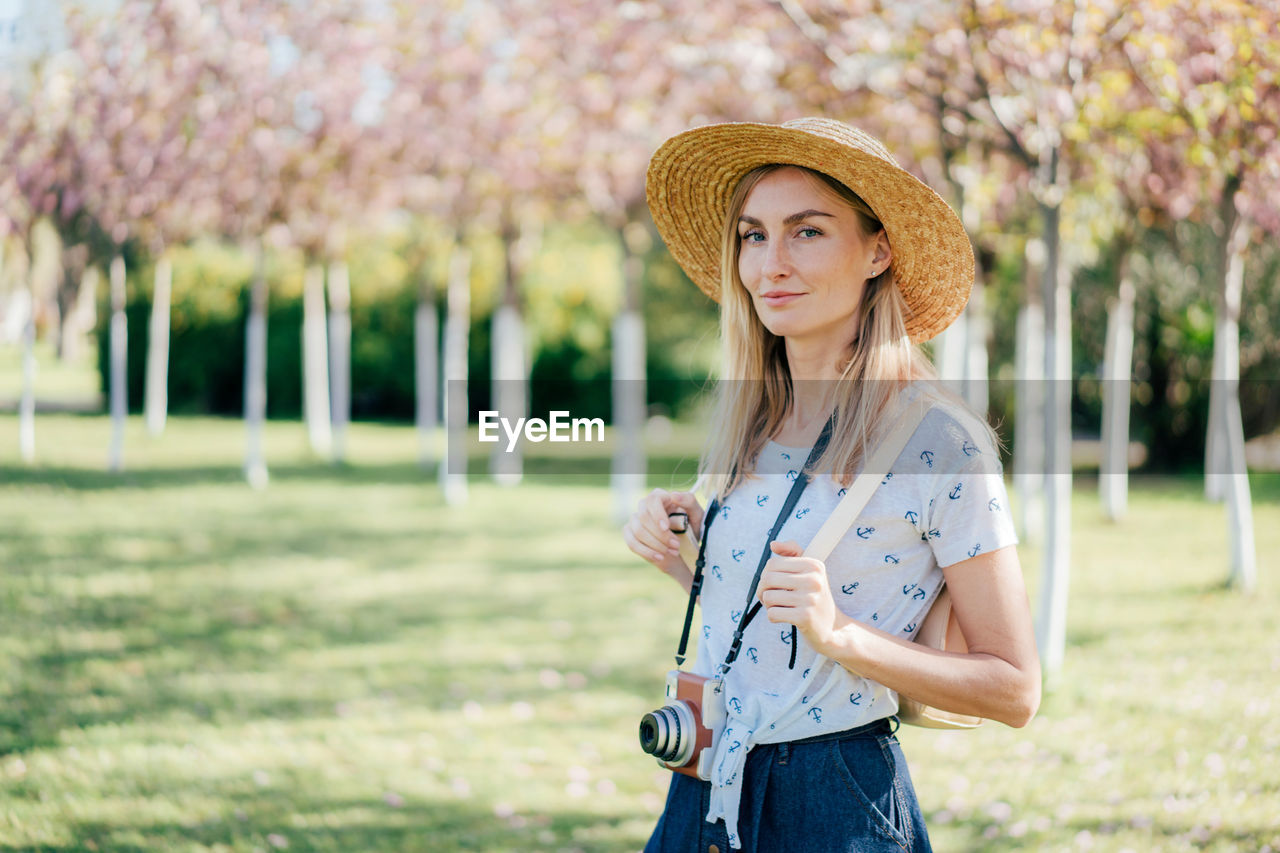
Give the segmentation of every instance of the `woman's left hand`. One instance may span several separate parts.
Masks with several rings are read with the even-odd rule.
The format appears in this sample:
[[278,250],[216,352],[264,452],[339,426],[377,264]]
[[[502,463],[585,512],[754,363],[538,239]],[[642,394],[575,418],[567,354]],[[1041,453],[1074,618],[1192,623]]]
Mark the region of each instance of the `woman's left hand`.
[[838,612],[829,586],[825,565],[822,561],[801,556],[804,550],[794,541],[776,542],[770,543],[774,554],[767,563],[762,574],[757,594],[765,609],[766,615],[771,622],[793,624],[814,649],[822,650],[831,639],[837,627]]

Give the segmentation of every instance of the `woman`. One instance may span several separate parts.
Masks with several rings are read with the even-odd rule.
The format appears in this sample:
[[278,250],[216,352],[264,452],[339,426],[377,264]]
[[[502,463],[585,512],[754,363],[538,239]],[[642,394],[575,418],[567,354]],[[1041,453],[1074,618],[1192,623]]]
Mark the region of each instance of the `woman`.
[[[700,597],[703,622],[695,671],[708,676],[724,669],[727,722],[713,758],[710,783],[676,773],[648,850],[930,850],[927,831],[895,736],[899,693],[933,706],[1023,726],[1039,707],[1040,671],[994,436],[984,420],[934,384],[932,370],[915,345],[941,332],[963,309],[973,281],[973,252],[957,216],[937,194],[898,166],[879,142],[847,125],[827,119],[802,119],[781,125],[727,124],[696,128],[664,142],[649,165],[648,201],[659,231],[689,276],[720,305],[724,356],[716,428],[701,462],[699,481],[716,500],[710,519],[692,493],[656,490],[644,498],[623,531],[628,547],[690,589],[692,573],[681,557],[667,515],[681,510],[706,538],[706,575]],[[823,562],[802,552],[870,456],[913,402],[929,409],[851,528]],[[969,649],[963,654],[930,650],[910,641],[945,581]],[[805,485],[784,519],[777,514],[799,477]],[[768,616],[742,625],[753,597]],[[751,587],[758,554],[763,568],[753,596]]]

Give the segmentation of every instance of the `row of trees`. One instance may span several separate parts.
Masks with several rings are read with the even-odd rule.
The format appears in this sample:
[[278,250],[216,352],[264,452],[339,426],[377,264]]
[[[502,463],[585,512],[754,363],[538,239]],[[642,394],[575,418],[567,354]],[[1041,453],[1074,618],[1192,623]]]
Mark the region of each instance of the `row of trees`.
[[[51,221],[64,247],[57,303],[67,317],[88,266],[108,265],[112,297],[112,413],[122,422],[125,254],[163,256],[167,247],[210,233],[256,252],[287,245],[306,253],[306,418],[314,447],[340,455],[349,402],[349,279],[342,261],[352,230],[397,215],[443,223],[451,244],[413,247],[420,291],[417,331],[418,422],[425,435],[434,429],[439,396],[453,432],[464,431],[471,234],[499,234],[506,256],[503,298],[493,324],[495,401],[505,413],[520,410],[525,351],[519,282],[545,221],[592,215],[612,227],[623,251],[624,295],[612,332],[615,420],[619,436],[614,489],[623,512],[643,484],[644,335],[640,312],[642,260],[654,237],[643,199],[643,168],[660,140],[688,126],[718,120],[778,121],[814,112],[847,119],[882,137],[904,165],[944,192],[962,216],[981,262],[1024,244],[1030,282],[1018,324],[1017,485],[1044,524],[1046,588],[1039,621],[1046,665],[1054,670],[1062,655],[1069,559],[1069,382],[1070,370],[1071,273],[1104,247],[1125,254],[1137,229],[1199,218],[1217,235],[1214,281],[1217,312],[1207,489],[1228,499],[1233,578],[1246,587],[1254,580],[1248,485],[1244,471],[1239,399],[1238,321],[1246,293],[1242,260],[1250,244],[1280,229],[1270,197],[1280,188],[1280,21],[1275,5],[1235,0],[1101,0],[887,4],[874,0],[713,0],[692,6],[671,0],[384,3],[332,0],[298,6],[259,0],[128,0],[108,17],[69,16],[67,48],[11,81],[0,104],[0,221],[29,256],[36,221]],[[1103,493],[1114,518],[1123,514],[1134,293],[1120,275],[1108,336]],[[940,370],[985,406],[988,340],[982,262],[971,308],[936,346]],[[252,482],[266,482],[259,435],[265,407],[265,279],[254,282],[246,348],[247,473]],[[148,425],[162,428],[169,267],[157,262],[149,338]],[[465,461],[456,457],[440,469],[449,500],[465,499]],[[518,481],[519,459],[502,455],[501,481]],[[443,283],[430,272],[440,251],[449,253]],[[436,327],[438,289],[447,305],[444,332]],[[122,465],[121,430],[116,429],[110,464]]]

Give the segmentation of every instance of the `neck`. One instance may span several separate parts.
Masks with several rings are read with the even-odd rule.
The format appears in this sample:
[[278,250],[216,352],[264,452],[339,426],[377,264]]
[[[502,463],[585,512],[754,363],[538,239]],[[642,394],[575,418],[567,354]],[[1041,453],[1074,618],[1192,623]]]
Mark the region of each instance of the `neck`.
[[807,381],[837,380],[840,375],[830,346],[821,344],[806,346],[791,339],[786,339],[786,350],[788,371],[793,382]]
[[794,442],[800,444],[813,440],[830,413],[834,399],[834,382],[840,378],[830,346],[805,346],[799,342],[788,339],[786,343],[787,358],[793,395],[792,404],[786,416],[783,432],[792,437],[803,437],[803,441]]

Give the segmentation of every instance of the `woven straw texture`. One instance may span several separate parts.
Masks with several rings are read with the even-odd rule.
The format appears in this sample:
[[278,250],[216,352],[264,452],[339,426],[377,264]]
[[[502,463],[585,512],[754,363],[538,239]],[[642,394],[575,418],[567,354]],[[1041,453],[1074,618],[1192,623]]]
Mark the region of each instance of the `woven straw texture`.
[[892,250],[894,279],[908,305],[907,332],[913,342],[928,340],[942,331],[962,312],[974,281],[974,259],[970,243],[958,216],[936,192],[899,166],[880,142],[858,129],[828,118],[804,118],[777,125],[750,123],[715,124],[686,131],[667,140],[652,157],[647,173],[646,196],[655,224],[674,258],[705,293],[718,303],[720,287],[720,241],[729,200],[740,179],[757,166],[779,163],[808,167],[838,179],[865,200],[883,224]]

